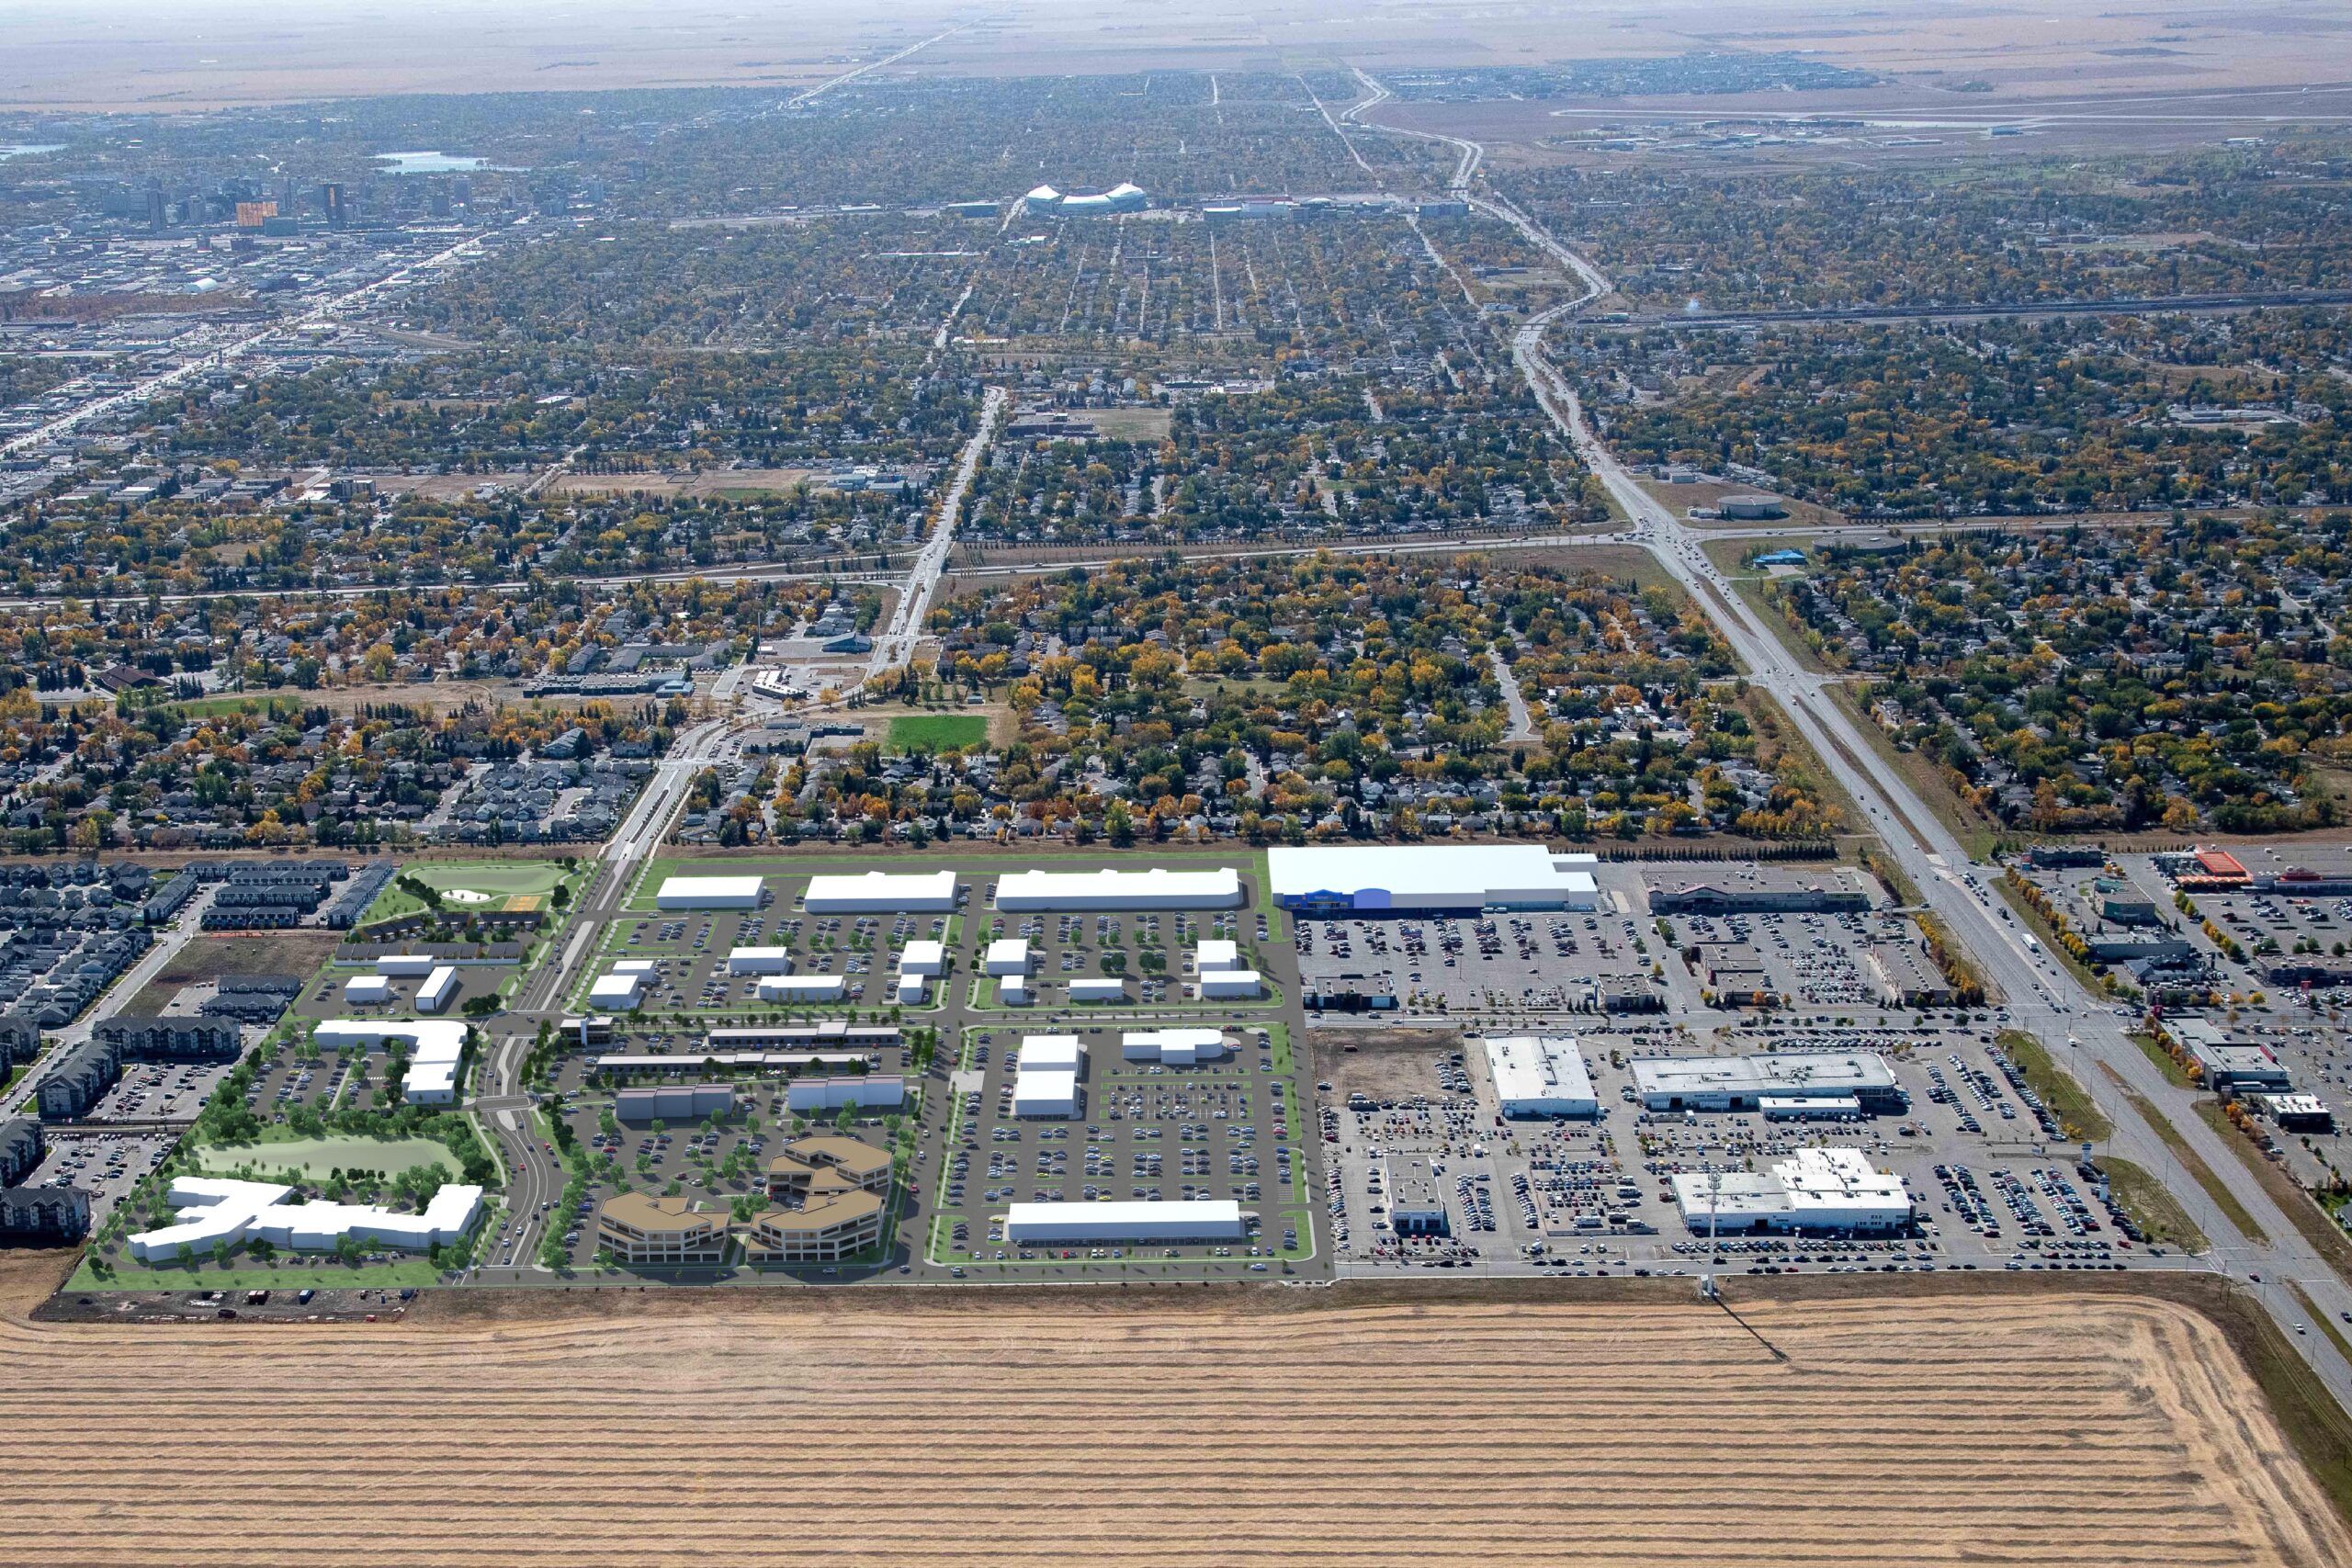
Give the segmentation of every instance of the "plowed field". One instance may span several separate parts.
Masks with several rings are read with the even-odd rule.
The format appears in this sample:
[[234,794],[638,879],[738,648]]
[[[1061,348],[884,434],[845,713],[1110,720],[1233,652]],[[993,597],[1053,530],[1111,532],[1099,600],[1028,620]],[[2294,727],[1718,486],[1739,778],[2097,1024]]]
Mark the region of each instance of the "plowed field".
[[1117,1298],[715,1303],[629,1297],[623,1314],[368,1325],[52,1325],[8,1313],[0,1338],[0,1563],[34,1565],[790,1564],[967,1563],[1605,1564],[2323,1564],[2352,1563],[2352,1545],[2210,1322],[2175,1303],[2109,1295],[1763,1303],[1742,1310],[1791,1359],[1778,1363],[1725,1314],[1696,1305],[1350,1305],[1340,1292],[1283,1307]]

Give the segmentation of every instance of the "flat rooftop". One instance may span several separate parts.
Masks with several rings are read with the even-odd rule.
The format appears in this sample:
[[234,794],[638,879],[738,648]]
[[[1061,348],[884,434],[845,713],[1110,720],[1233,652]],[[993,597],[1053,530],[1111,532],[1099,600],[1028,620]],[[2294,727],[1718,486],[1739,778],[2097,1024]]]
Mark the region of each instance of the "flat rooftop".
[[1637,1091],[1645,1095],[1736,1095],[1814,1096],[1893,1089],[1898,1080],[1884,1058],[1873,1053],[1765,1053],[1734,1056],[1638,1059],[1632,1064]]
[[1269,891],[1278,900],[1311,900],[1328,895],[1355,899],[1367,893],[1385,894],[1391,903],[1405,907],[1431,902],[1456,904],[1497,898],[1594,895],[1598,887],[1591,869],[1598,858],[1587,853],[1555,855],[1545,844],[1434,845],[1271,848],[1267,852]]
[[1598,1106],[1588,1068],[1577,1043],[1560,1036],[1513,1036],[1486,1040],[1487,1055],[1498,1099],[1504,1102],[1563,1101]]

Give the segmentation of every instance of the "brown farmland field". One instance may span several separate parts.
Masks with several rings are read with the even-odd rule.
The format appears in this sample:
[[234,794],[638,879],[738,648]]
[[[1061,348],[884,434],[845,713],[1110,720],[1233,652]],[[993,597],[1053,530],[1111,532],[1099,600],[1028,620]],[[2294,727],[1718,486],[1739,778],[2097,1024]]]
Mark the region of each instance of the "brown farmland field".
[[1506,1302],[1319,1292],[622,1294],[440,1298],[408,1323],[113,1325],[31,1322],[25,1311],[49,1281],[12,1264],[16,1302],[1,1319],[0,1563],[124,1565],[696,1563],[1606,1564],[2335,1564],[2352,1562],[2352,1543],[2211,1320],[2180,1303],[2128,1293],[1979,1293],[1752,1302],[1740,1312],[1791,1359],[1778,1363],[1730,1315],[1690,1300]]

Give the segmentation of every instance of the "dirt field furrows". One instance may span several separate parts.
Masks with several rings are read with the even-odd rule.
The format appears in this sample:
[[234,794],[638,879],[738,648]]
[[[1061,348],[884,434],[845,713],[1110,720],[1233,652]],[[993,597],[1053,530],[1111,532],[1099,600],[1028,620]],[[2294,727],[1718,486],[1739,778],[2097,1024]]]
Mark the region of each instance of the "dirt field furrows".
[[1122,1299],[1077,1303],[709,1305],[548,1321],[106,1327],[0,1324],[0,1563],[34,1565],[616,1564],[1146,1563],[1158,1565],[1536,1563],[2284,1565],[2352,1564],[2352,1545],[2210,1322],[2166,1302],[2092,1296],[1816,1303],[1746,1309],[1752,1325],[1791,1357],[1781,1365],[1723,1313],[1698,1305],[1441,1305],[1280,1310]]

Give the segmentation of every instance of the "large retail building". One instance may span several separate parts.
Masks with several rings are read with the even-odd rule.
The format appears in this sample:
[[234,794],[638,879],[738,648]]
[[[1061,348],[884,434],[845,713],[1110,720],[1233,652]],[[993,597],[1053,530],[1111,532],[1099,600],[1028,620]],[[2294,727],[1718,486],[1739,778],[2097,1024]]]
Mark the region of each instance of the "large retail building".
[[1270,893],[1277,906],[1304,914],[1472,913],[1487,908],[1594,910],[1600,902],[1592,853],[1554,854],[1545,845],[1434,844],[1430,845],[1275,848],[1267,851]]

